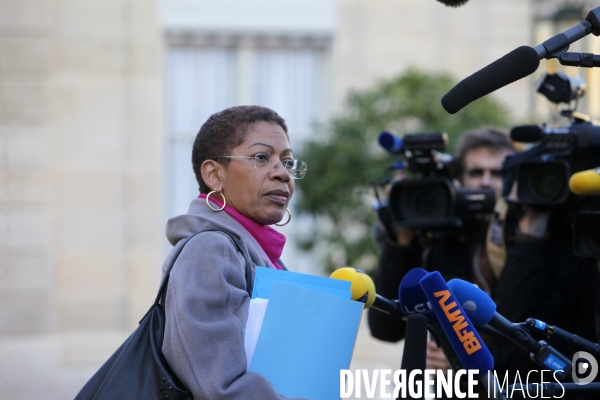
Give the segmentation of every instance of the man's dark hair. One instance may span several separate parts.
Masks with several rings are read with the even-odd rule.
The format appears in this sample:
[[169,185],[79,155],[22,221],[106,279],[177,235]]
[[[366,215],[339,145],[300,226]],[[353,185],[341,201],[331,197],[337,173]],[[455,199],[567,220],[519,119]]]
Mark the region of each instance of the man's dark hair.
[[459,138],[456,150],[456,164],[457,172],[456,176],[461,179],[464,172],[464,165],[466,154],[471,151],[483,147],[489,148],[492,151],[499,151],[507,150],[513,152],[517,151],[509,136],[508,132],[502,129],[495,127],[485,127],[479,129],[467,131],[463,134]]
[[279,125],[287,135],[288,131],[285,120],[274,111],[265,107],[252,105],[254,106],[239,106],[231,107],[211,115],[201,127],[195,139],[192,151],[192,165],[201,193],[208,193],[210,189],[203,180],[201,174],[201,166],[205,160],[215,160],[226,166],[230,160],[225,158],[218,158],[221,156],[230,155],[231,150],[243,142],[250,126],[259,122],[273,123]]

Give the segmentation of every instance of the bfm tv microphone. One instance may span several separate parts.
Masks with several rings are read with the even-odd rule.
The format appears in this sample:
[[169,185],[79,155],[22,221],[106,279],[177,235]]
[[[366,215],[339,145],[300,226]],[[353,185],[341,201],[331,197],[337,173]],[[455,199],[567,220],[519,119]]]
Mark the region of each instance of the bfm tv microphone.
[[569,187],[572,192],[577,195],[600,195],[600,168],[595,168],[588,170],[578,172],[572,175],[569,181]]
[[427,318],[429,330],[434,337],[437,344],[442,350],[450,365],[456,371],[464,368],[463,367],[447,336],[442,327],[439,323],[436,315],[428,299],[419,283],[421,279],[429,273],[425,270],[420,268],[413,268],[404,276],[399,286],[398,297],[401,308],[405,315],[409,317],[416,314],[422,315]]
[[482,290],[475,285],[466,281],[459,279],[452,279],[448,285],[475,325],[480,326],[484,326],[487,324],[501,333],[517,345],[529,352],[532,360],[543,367],[548,368],[555,372],[558,379],[562,380],[567,377],[571,370],[571,361],[554,348],[543,341],[536,341],[522,325],[514,324],[496,312],[496,305],[490,297]]
[[428,274],[420,280],[420,285],[431,304],[439,322],[443,329],[464,368],[470,370],[479,369],[479,376],[483,376],[493,368],[493,358],[477,331],[456,299],[454,295],[439,272],[435,271]]
[[600,6],[587,13],[587,17],[583,22],[547,40],[534,48],[527,46],[521,46],[461,81],[448,92],[442,99],[442,104],[447,113],[454,114],[470,103],[492,92],[531,74],[537,70],[540,59],[552,56],[555,52],[568,50],[570,44],[591,33],[597,36],[600,35]]
[[365,303],[364,308],[372,307],[380,311],[400,319],[402,319],[404,316],[397,302],[392,301],[376,294],[374,283],[370,277],[362,271],[351,267],[346,267],[335,270],[330,276],[330,278],[349,281],[351,284],[350,290],[352,294],[351,299]]

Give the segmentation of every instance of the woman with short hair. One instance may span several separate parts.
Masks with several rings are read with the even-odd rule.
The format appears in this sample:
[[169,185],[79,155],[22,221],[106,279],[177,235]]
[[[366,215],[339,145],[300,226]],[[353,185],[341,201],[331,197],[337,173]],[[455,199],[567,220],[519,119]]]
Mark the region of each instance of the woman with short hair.
[[[256,266],[280,269],[286,269],[280,258],[286,238],[268,225],[275,224],[286,225],[292,217],[288,207],[295,188],[295,179],[303,178],[307,169],[305,163],[294,159],[285,122],[278,114],[268,108],[257,106],[238,106],[226,109],[211,116],[202,126],[195,140],[192,153],[192,164],[200,190],[200,196],[192,201],[188,213],[169,219],[166,229],[168,239],[175,247],[163,267],[163,272],[172,256],[186,238],[197,232],[210,229],[195,236],[184,246],[171,271],[164,302],[166,313],[165,337],[162,349],[166,359],[175,374],[192,393],[194,399],[284,399],[266,378],[257,373],[246,370],[247,361],[244,346],[244,332],[248,314],[251,288]],[[252,264],[249,273],[245,268],[247,262],[230,237],[223,231],[237,239],[250,258]]]

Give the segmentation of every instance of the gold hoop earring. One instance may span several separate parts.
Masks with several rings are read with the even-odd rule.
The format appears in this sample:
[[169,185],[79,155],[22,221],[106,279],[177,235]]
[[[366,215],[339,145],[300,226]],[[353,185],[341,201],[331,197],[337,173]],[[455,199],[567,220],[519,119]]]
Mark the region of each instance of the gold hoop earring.
[[273,224],[280,227],[283,226],[287,225],[291,220],[292,218],[292,214],[288,207],[286,210],[288,214],[289,218],[288,219],[285,223],[281,224]]
[[225,196],[220,192],[218,194],[222,197],[223,203],[222,207],[220,208],[214,208],[210,205],[209,200],[210,196],[214,193],[218,193],[214,190],[207,194],[206,199],[206,203],[208,207],[212,210],[216,212],[221,211],[224,209],[227,203],[226,202]]

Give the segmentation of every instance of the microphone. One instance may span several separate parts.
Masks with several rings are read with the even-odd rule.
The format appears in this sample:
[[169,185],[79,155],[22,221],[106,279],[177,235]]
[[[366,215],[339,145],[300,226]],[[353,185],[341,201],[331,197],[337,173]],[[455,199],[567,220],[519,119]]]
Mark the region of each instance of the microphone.
[[403,142],[400,138],[388,131],[382,131],[378,137],[378,142],[380,145],[382,147],[390,153],[395,155],[403,153]]
[[377,294],[376,293],[374,284],[371,278],[361,270],[349,267],[336,269],[329,277],[341,280],[351,281],[351,285],[350,289],[352,293],[351,299],[365,303],[364,308],[372,307],[380,311],[400,319],[404,317],[400,308],[397,302],[389,300]]
[[426,276],[428,272],[421,268],[414,268],[409,270],[402,279],[398,289],[398,296],[399,304],[404,314],[408,316],[415,314],[419,314],[424,315],[427,319],[429,324],[437,323],[437,317],[428,299],[419,283],[422,278]]
[[542,129],[537,125],[522,125],[520,126],[516,126],[511,129],[510,134],[511,139],[514,141],[526,143],[531,143],[536,142],[541,139],[542,135]]
[[539,65],[539,54],[531,47],[525,46],[521,46],[466,78],[453,87],[441,100],[443,108],[450,114],[454,114],[470,103],[492,92],[529,75],[536,71]]
[[558,128],[541,127],[536,125],[527,125],[517,126],[512,129],[510,135],[511,139],[519,142],[532,143],[541,140],[554,140],[565,141],[567,140],[578,148],[586,149],[592,147],[600,147],[600,127],[596,126],[591,123],[580,123]]
[[514,324],[496,312],[496,305],[490,297],[482,290],[475,285],[466,281],[459,279],[452,279],[448,285],[475,325],[482,326],[487,324],[504,335],[517,345],[529,352],[532,360],[542,367],[547,367],[556,373],[559,380],[564,379],[571,372],[571,362],[570,360],[544,341],[536,341],[522,325]]
[[553,338],[567,345],[571,349],[577,351],[582,350],[588,352],[597,358],[600,358],[600,345],[578,336],[555,326],[549,325],[542,321],[530,318],[525,321],[529,327],[535,331],[544,334],[549,338]]
[[569,187],[572,192],[577,195],[600,195],[600,168],[591,169],[579,172],[572,175],[569,181]]
[[461,81],[448,92],[442,99],[442,105],[448,113],[453,114],[472,102],[492,92],[529,75],[538,69],[540,59],[545,58],[557,57],[559,51],[567,51],[570,44],[591,33],[597,36],[600,35],[600,6],[590,11],[583,22],[547,40],[534,48],[527,46],[521,46],[506,55]]
[[475,369],[479,370],[479,376],[483,376],[493,368],[493,358],[473,325],[456,299],[454,295],[439,272],[435,271],[428,274],[420,280],[420,285],[429,300],[438,320],[458,358],[465,369],[473,370]]
[[[401,369],[406,371],[407,375],[409,375],[411,371],[416,370],[424,371],[426,367],[427,339],[427,324],[428,320],[425,316],[417,314],[412,314],[407,319],[406,333],[404,347],[401,364]],[[422,381],[423,377],[417,379]],[[412,398],[410,393],[408,398]]]
[[429,273],[425,270],[420,268],[412,268],[404,277],[399,285],[398,296],[402,311],[409,317],[413,315],[418,314],[426,316],[429,330],[434,337],[436,342],[441,349],[448,360],[450,365],[455,371],[463,369],[463,367],[447,336],[439,322],[437,317],[428,299],[419,283],[421,279]]
[[446,6],[456,8],[461,6],[468,2],[470,0],[436,0],[438,1]]

